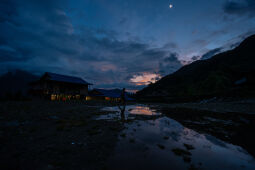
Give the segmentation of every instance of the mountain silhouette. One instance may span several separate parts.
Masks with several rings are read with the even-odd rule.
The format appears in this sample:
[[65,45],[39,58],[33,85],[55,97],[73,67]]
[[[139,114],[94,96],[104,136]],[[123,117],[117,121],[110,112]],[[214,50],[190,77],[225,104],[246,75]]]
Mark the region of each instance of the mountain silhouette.
[[12,98],[15,96],[23,96],[27,95],[27,92],[29,88],[29,83],[38,79],[40,78],[28,72],[21,70],[14,70],[16,71],[8,72],[0,77],[0,98]]
[[255,59],[255,35],[252,35],[243,41],[239,46],[232,50],[221,53],[214,56],[209,59],[196,61],[188,65],[184,66],[180,69],[172,74],[165,76],[157,82],[146,87],[137,93],[137,97],[144,100],[166,101],[179,100],[190,100],[214,97],[242,97],[255,96],[255,65],[254,67]]

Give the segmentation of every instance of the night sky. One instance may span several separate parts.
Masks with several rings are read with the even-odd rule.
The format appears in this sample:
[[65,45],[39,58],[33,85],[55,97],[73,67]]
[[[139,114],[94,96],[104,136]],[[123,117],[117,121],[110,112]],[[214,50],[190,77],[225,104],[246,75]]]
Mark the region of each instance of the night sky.
[[141,89],[145,85],[175,71],[184,65],[196,60],[209,58],[215,54],[235,47],[246,37],[255,33],[255,0],[215,0],[211,1],[197,0],[99,0],[0,0],[0,75],[10,70],[19,69],[29,71],[35,74],[41,74],[46,71],[63,74],[79,76],[92,83],[97,87],[108,88],[125,87],[129,89]]

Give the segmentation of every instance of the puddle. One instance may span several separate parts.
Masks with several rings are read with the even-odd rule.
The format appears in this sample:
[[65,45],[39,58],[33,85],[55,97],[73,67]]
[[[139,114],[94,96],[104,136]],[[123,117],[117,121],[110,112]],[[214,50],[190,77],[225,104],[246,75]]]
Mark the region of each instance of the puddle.
[[140,115],[153,116],[157,116],[162,114],[160,113],[155,110],[143,105],[138,105],[136,106],[129,106],[127,109],[129,113],[129,114],[133,115],[132,114],[136,115]]
[[221,120],[210,117],[204,117],[204,119],[205,119],[212,122],[218,122],[228,125],[234,125],[234,122],[231,120]]
[[125,106],[107,107],[106,107],[101,110],[106,111],[111,111],[115,113],[112,113],[104,115],[100,115],[100,116],[95,119],[97,120],[118,120],[123,119],[127,120],[134,119],[140,116],[141,117],[147,118],[156,116],[160,116],[162,114],[155,110],[148,107],[144,105],[129,105]]
[[[185,169],[193,168],[204,169],[255,169],[255,159],[239,146],[230,144],[209,135],[200,134],[190,129],[186,128],[176,121],[165,116],[161,116],[153,120],[141,120],[133,119],[133,121],[124,124],[125,128],[119,135],[119,140],[115,148],[113,155],[107,160],[107,169]],[[161,115],[154,110],[150,110],[147,106],[137,105],[132,106],[127,106],[125,110],[125,115],[128,119],[134,115],[155,116]],[[104,108],[108,110],[116,111],[117,107],[113,107],[111,108]],[[117,112],[114,116],[119,115]],[[120,118],[117,116],[116,119]]]

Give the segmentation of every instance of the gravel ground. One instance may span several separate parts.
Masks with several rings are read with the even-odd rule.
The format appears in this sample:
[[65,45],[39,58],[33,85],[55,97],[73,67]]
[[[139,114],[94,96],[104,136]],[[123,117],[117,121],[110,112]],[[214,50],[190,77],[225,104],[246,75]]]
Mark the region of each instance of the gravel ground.
[[101,120],[94,120],[95,115],[106,114],[106,111],[100,111],[101,107],[112,104],[100,103],[58,102],[36,101],[23,101],[18,102],[0,102],[0,169],[9,169],[30,170],[39,169],[37,170],[52,169],[104,169],[104,162],[109,155],[111,155],[118,138],[119,131],[123,128],[121,122],[112,122]]
[[225,100],[215,100],[209,101],[211,100],[205,100],[200,102],[192,103],[182,103],[164,104],[157,104],[151,103],[152,107],[154,105],[158,107],[178,108],[187,108],[192,109],[203,110],[221,113],[238,113],[251,114],[255,114],[255,99],[249,99],[245,100],[236,100],[238,101],[232,100],[229,101]]

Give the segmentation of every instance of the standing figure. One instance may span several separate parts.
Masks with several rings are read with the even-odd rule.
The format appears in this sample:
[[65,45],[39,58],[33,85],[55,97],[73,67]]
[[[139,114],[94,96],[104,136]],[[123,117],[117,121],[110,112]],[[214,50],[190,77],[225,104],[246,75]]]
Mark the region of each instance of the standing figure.
[[123,88],[121,94],[120,98],[121,96],[121,101],[122,105],[126,105],[125,91],[125,88]]

